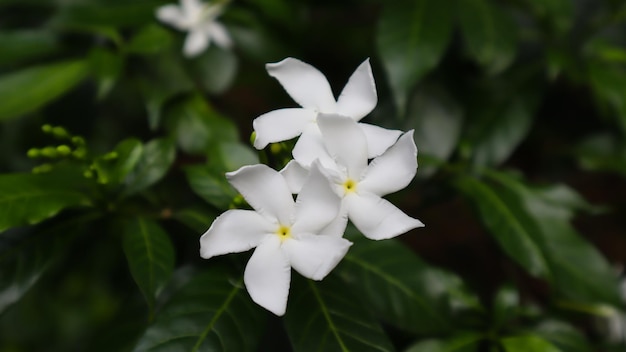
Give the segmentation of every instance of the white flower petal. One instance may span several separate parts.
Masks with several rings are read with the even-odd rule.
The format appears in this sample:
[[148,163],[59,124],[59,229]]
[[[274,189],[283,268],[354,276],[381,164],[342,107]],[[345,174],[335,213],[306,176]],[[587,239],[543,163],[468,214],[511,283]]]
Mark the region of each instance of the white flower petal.
[[324,144],[322,136],[317,124],[309,124],[302,133],[295,145],[292,151],[292,154],[295,160],[305,168],[309,168],[314,161],[319,159],[323,166],[330,169],[335,164]]
[[358,180],[364,170],[367,166],[368,158],[368,151],[366,139],[362,130],[354,120],[348,117],[335,114],[318,114],[318,125],[323,137],[324,145],[337,164],[345,166],[349,177]]
[[328,236],[343,237],[348,221],[348,211],[344,201],[342,201],[342,204],[337,216],[330,224],[323,229],[319,231],[320,235]]
[[253,122],[253,128],[256,133],[256,138],[254,142],[255,149],[263,149],[270,143],[278,142],[288,140],[298,136],[302,133],[308,125],[315,121],[316,115],[313,111],[300,108],[288,108],[275,110],[264,114],[256,118]]
[[278,172],[263,164],[243,166],[236,171],[227,173],[226,176],[228,180],[242,195],[251,206],[259,213],[273,220],[277,220],[281,225],[290,225],[291,218],[294,213],[294,203],[292,195],[284,178]]
[[209,31],[209,35],[214,42],[220,47],[227,49],[232,47],[233,43],[231,38],[226,29],[222,24],[217,22],[212,22],[208,30]]
[[281,240],[276,236],[268,236],[255,250],[248,262],[244,274],[244,282],[247,290],[253,301],[266,309],[279,316],[284,315],[286,308],[291,276],[291,269],[288,258],[281,248]]
[[291,193],[295,194],[299,193],[301,189],[309,174],[309,170],[300,165],[296,160],[291,160],[283,169],[278,172],[285,178],[291,192]]
[[181,7],[188,17],[189,16],[197,16],[203,11],[205,6],[206,6],[202,1],[198,0],[180,0],[181,6]]
[[297,59],[291,58],[287,58],[277,63],[266,64],[266,68],[270,76],[276,78],[294,101],[304,108],[324,112],[334,112],[336,108],[336,102],[329,84],[326,78],[322,73],[312,66]]
[[209,229],[200,237],[200,253],[201,257],[207,259],[217,255],[241,252],[246,251],[257,246],[266,235],[272,233],[275,229],[275,225],[256,212],[249,210],[229,210],[216,218]]
[[314,162],[312,166],[308,177],[296,199],[295,219],[291,230],[297,233],[305,232],[308,233],[316,233],[328,225],[337,215],[340,209],[341,199],[331,187],[329,180],[321,173],[319,162]]
[[201,29],[197,29],[189,32],[185,40],[183,52],[186,57],[193,57],[198,55],[204,51],[209,46],[210,40],[207,32]]
[[397,236],[415,228],[424,226],[422,222],[407,215],[388,201],[372,194],[365,193],[363,194],[355,194],[349,195],[344,198],[348,209],[349,218],[352,222],[363,235],[369,239],[378,240],[391,238]]
[[381,196],[395,192],[404,188],[408,185],[416,174],[417,166],[417,150],[413,138],[413,129],[400,137],[400,139],[382,155],[372,160],[365,171],[363,177],[359,183],[359,189],[367,191],[375,194]]
[[374,109],[377,103],[377,95],[374,78],[368,58],[357,68],[350,78],[340,95],[337,102],[337,113],[346,116],[350,117],[357,121],[360,120]]
[[398,130],[392,130],[365,123],[359,123],[359,125],[363,131],[366,137],[368,148],[368,159],[371,159],[383,154],[385,151],[397,141],[402,132]]
[[283,243],[283,247],[289,259],[291,266],[299,273],[305,277],[315,280],[321,280],[332,271],[345,255],[352,243],[344,238],[332,236],[327,236],[308,234],[301,234],[296,238],[288,240]]
[[180,7],[176,5],[170,4],[172,5],[165,5],[158,8],[156,12],[156,16],[160,21],[170,25],[178,29],[186,29],[185,22],[186,19]]

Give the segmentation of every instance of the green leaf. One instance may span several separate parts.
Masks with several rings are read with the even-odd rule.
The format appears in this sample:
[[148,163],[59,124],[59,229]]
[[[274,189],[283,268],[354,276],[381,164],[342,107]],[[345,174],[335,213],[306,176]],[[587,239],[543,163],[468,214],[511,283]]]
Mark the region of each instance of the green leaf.
[[285,318],[285,326],[295,352],[320,351],[393,351],[393,347],[382,329],[360,302],[341,281],[332,276],[326,277],[323,281],[318,283],[298,276],[293,279],[288,308]]
[[588,77],[587,79],[590,83],[599,106],[604,109],[605,114],[615,119],[623,131],[626,131],[626,69],[620,65],[611,65],[601,62],[591,62],[588,66]]
[[239,141],[237,128],[232,121],[220,115],[210,107],[206,101],[198,94],[194,94],[172,105],[165,113],[166,124],[182,150],[189,153],[196,154],[206,154],[212,145],[225,141],[232,142]]
[[191,74],[205,91],[214,94],[220,94],[227,90],[233,82],[236,76],[238,64],[237,56],[232,51],[223,49],[216,46],[212,46],[200,55],[190,60],[188,67]]
[[[367,306],[388,323],[408,331],[422,333],[438,333],[449,331],[454,325],[453,314],[450,302],[453,298],[463,298],[461,284],[458,279],[442,271],[429,267],[407,248],[395,240],[390,240],[377,242],[365,240],[358,237],[353,239],[354,244],[337,269],[341,276],[353,286]],[[465,305],[464,302],[459,301],[459,305]]]
[[136,54],[154,54],[167,49],[172,46],[172,35],[165,29],[163,27],[152,24],[140,29],[130,40],[125,47],[126,52]]
[[20,173],[0,175],[0,232],[12,227],[36,223],[54,216],[65,208],[91,205],[90,199],[86,189],[87,180],[69,172],[55,172],[47,174],[26,174]]
[[228,209],[230,205],[238,193],[227,181],[223,172],[217,172],[210,167],[203,165],[191,166],[184,169],[188,181],[192,190],[210,204],[222,210]]
[[546,189],[530,189],[515,179],[503,173],[488,172],[488,176],[502,186],[497,193],[509,198],[508,203],[515,207],[518,203],[522,208],[518,216],[524,217],[528,216],[536,222],[537,228],[538,242],[553,274],[550,281],[560,296],[577,302],[590,304],[605,303],[618,307],[623,307],[623,302],[619,293],[617,278],[610,265],[598,250],[578,234],[570,222],[572,216],[569,202],[563,203],[555,202],[554,196],[549,191],[546,196]]
[[493,109],[489,108],[479,113],[489,115],[482,119],[490,122],[484,124],[484,127],[472,142],[473,146],[472,160],[475,165],[482,166],[498,165],[508,159],[517,147],[527,135],[530,129],[532,122],[532,115],[524,101],[516,98],[513,102],[509,102],[503,109]]
[[156,183],[165,176],[175,159],[176,153],[175,147],[173,142],[167,139],[155,139],[144,145],[140,158],[136,163],[134,170],[128,174],[125,181],[126,185],[125,194],[128,195],[141,191]]
[[548,21],[556,33],[561,34],[565,34],[570,30],[574,17],[574,9],[575,3],[569,0],[527,0],[536,15]]
[[127,221],[123,224],[122,235],[122,243],[132,276],[139,287],[147,302],[151,313],[153,312],[156,298],[165,284],[172,274],[174,267],[174,248],[167,234],[158,224],[150,220],[143,218],[137,218]]
[[214,158],[210,160],[210,164],[215,167],[226,172],[234,171],[246,165],[257,164],[259,163],[258,153],[249,146],[239,142],[224,142],[216,145],[211,149],[210,156]]
[[0,121],[6,119],[16,117],[34,111],[68,91],[82,81],[85,77],[87,73],[87,64],[83,61],[67,61],[27,68],[17,72],[13,72],[0,77],[0,112]]
[[413,88],[424,75],[437,66],[449,42],[452,28],[452,17],[449,2],[434,0],[412,0],[410,1],[400,1],[386,2],[380,19],[376,37],[378,51],[383,63],[399,114],[404,115],[408,96]]
[[[414,138],[419,146],[420,157],[425,156],[437,158],[439,160],[445,161],[452,155],[459,140],[463,119],[463,113],[459,105],[454,101],[444,92],[437,91],[432,89],[424,89],[417,92],[411,99],[405,125],[406,128],[415,130]],[[417,177],[427,177],[436,171],[435,165],[428,167],[421,166]]]
[[93,166],[97,173],[97,179],[100,184],[113,184],[117,185],[123,183],[127,175],[135,168],[141,157],[143,150],[143,145],[138,139],[130,138],[119,143],[113,152],[105,155],[94,160]]
[[432,339],[421,341],[410,346],[405,352],[473,352],[478,351],[479,343],[483,338],[481,335],[473,333],[461,333],[453,337],[444,340]]
[[139,340],[133,351],[243,351],[255,351],[264,325],[264,311],[252,302],[245,291],[241,279],[231,277],[227,268],[214,266],[195,276],[175,294],[159,313],[154,322]]
[[20,31],[4,32],[0,32],[0,47],[4,53],[0,57],[0,66],[4,66],[23,63],[28,60],[47,56],[58,51],[60,47],[56,35],[49,31],[21,30]]
[[580,142],[574,151],[575,156],[583,169],[595,171],[603,171],[614,172],[626,176],[626,145],[617,140],[617,138],[609,134],[594,134]]
[[98,3],[85,3],[73,4],[61,7],[49,24],[56,27],[75,28],[83,28],[87,26],[102,26],[123,27],[136,26],[152,22],[154,21],[154,11],[163,2],[155,0],[148,1],[126,2],[110,2],[105,5]]
[[560,352],[561,350],[542,338],[536,335],[526,335],[524,336],[509,337],[501,339],[502,346],[506,352]]
[[563,351],[572,352],[590,352],[594,350],[581,331],[566,323],[555,320],[549,320],[540,323],[532,329],[533,333],[552,343]]
[[517,39],[516,26],[509,14],[499,9],[497,4],[491,1],[483,0],[459,0],[457,12],[461,29],[469,54],[490,73],[494,74],[502,71],[508,67],[515,57],[517,46]]
[[173,214],[173,218],[177,220],[187,226],[191,229],[196,231],[201,234],[208,230],[209,227],[217,216],[214,210],[204,206],[196,205],[197,206],[182,209],[178,211]]
[[89,62],[92,71],[97,81],[98,87],[98,91],[97,95],[99,99],[103,99],[111,90],[121,74],[124,64],[124,59],[122,56],[100,47],[96,47],[90,51],[89,58]]
[[483,222],[487,227],[494,238],[509,256],[515,260],[531,274],[541,277],[551,277],[550,269],[538,244],[540,227],[523,211],[519,205],[504,198],[502,193],[495,190],[484,183],[472,177],[462,177],[456,184],[463,194],[471,200],[477,207]]

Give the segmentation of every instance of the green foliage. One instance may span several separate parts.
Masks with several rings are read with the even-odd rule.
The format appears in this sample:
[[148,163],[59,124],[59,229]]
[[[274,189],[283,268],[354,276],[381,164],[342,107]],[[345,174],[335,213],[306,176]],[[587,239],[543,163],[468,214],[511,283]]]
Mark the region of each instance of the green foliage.
[[170,277],[174,268],[174,251],[173,246],[167,234],[158,224],[152,221],[140,218],[125,221],[121,228],[123,248],[129,264],[130,271],[143,294],[147,302],[151,312],[154,310],[155,301],[163,287]]
[[195,276],[180,288],[163,307],[154,321],[142,335],[135,346],[134,351],[169,351],[173,350],[190,351],[230,350],[237,351],[255,351],[263,328],[264,315],[262,309],[250,301],[243,287],[241,280],[228,274],[228,269],[222,266],[215,266]]
[[0,107],[0,120],[18,117],[24,114],[34,111],[63,94],[75,86],[83,80],[88,72],[86,63],[83,61],[67,61],[33,67],[24,69],[20,71],[7,74],[0,77],[0,99],[3,103]]

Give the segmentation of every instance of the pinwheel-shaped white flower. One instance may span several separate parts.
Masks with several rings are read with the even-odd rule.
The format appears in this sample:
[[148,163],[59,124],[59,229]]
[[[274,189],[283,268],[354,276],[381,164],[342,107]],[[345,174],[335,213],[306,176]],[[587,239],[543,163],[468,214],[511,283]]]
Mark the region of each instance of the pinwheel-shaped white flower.
[[231,38],[223,25],[216,21],[216,18],[221,15],[225,6],[224,1],[213,4],[206,4],[198,0],[180,0],[180,6],[174,5],[165,5],[157,9],[156,15],[159,20],[172,26],[180,30],[189,32],[185,40],[183,51],[184,55],[188,57],[192,57],[201,53],[210,46],[211,41],[224,48],[229,48],[232,44]]
[[[320,114],[318,121],[326,150],[333,163],[325,165],[324,172],[335,188],[336,193],[342,197],[342,206],[339,217],[325,230],[335,233],[344,228],[348,219],[368,238],[378,240],[391,238],[415,228],[424,226],[422,222],[407,215],[391,203],[381,197],[405,188],[415,176],[417,168],[417,149],[413,140],[413,131],[405,132],[396,143],[368,164],[367,145],[363,132],[351,118],[335,115]],[[303,168],[293,167],[294,172],[285,173],[293,188],[297,189],[302,183],[298,178],[304,177],[305,173],[296,171]]]
[[352,243],[336,235],[319,234],[336,216],[340,208],[340,199],[332,190],[327,180],[320,172],[316,163],[312,168],[309,176],[295,202],[283,177],[271,168],[262,164],[243,167],[237,171],[227,174],[228,180],[243,196],[255,210],[229,210],[217,218],[206,233],[200,239],[202,257],[207,259],[217,255],[245,251],[256,247],[245,269],[244,282],[251,297],[255,302],[277,315],[284,315],[286,307],[292,267],[305,277],[316,280],[321,280],[330,272],[345,255]]
[[[318,113],[337,114],[350,117],[355,121],[359,121],[374,109],[377,103],[377,94],[369,59],[364,61],[352,75],[336,101],[330,86],[325,76],[315,68],[308,64],[293,58],[287,58],[279,62],[265,65],[269,75],[277,79],[287,92],[302,108],[288,108],[271,111],[258,117],[252,122],[256,135],[254,146],[258,149],[264,148],[267,144],[286,140],[300,136],[293,150],[294,157],[307,166],[322,156],[312,152],[321,150],[321,135],[316,123]],[[368,148],[368,156],[372,158],[381,154],[396,141],[401,132],[390,130],[364,123],[357,124],[362,130],[366,137]]]

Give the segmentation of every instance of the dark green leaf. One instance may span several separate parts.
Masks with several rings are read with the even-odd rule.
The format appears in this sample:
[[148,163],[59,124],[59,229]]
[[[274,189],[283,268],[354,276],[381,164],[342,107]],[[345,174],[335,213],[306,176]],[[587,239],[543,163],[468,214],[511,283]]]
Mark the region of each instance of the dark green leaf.
[[510,202],[503,197],[502,193],[498,192],[488,185],[471,177],[464,177],[457,182],[457,186],[477,207],[482,220],[496,240],[508,255],[516,261],[529,272],[534,275],[542,277],[551,277],[550,269],[538,244],[540,235],[538,226],[519,205]]
[[617,278],[608,262],[597,249],[580,236],[569,222],[572,216],[570,204],[556,202],[553,195],[541,189],[529,189],[513,178],[503,173],[489,172],[489,177],[497,181],[502,187],[497,191],[501,196],[509,198],[507,203],[514,207],[521,206],[517,215],[521,217],[528,217],[534,220],[538,229],[536,242],[540,247],[552,272],[551,282],[560,296],[577,302],[591,304],[606,303],[619,307],[623,307],[623,303],[619,293]]
[[532,329],[534,333],[558,347],[563,351],[572,352],[590,352],[594,350],[581,331],[566,323],[555,320],[550,320],[541,323]]
[[70,28],[79,28],[87,26],[110,26],[114,27],[135,26],[153,22],[155,18],[155,9],[163,2],[156,0],[148,1],[124,2],[110,2],[105,5],[97,3],[86,3],[74,4],[62,7],[51,21],[51,25],[56,26]]
[[46,31],[21,30],[23,31],[5,32],[0,32],[0,48],[2,48],[2,54],[0,57],[0,66],[4,66],[14,64],[21,63],[27,60],[46,56],[57,51],[60,46],[54,33]]
[[194,77],[203,89],[212,94],[218,94],[222,93],[230,87],[236,75],[238,63],[236,55],[231,51],[222,49],[216,46],[212,46],[199,56],[191,60],[188,66],[192,77]]
[[49,64],[28,68],[17,72],[13,72],[0,77],[0,112],[0,121],[5,119],[19,116],[36,110],[42,106],[55,99],[75,86],[83,80],[87,73],[87,64],[83,61],[68,61],[64,62]]
[[65,208],[90,205],[90,199],[86,189],[87,180],[74,174],[61,172],[55,172],[48,174],[24,174],[20,173],[0,175],[0,232],[12,227],[36,223],[48,218],[52,217]]
[[165,284],[172,274],[174,267],[174,248],[167,234],[158,224],[150,220],[142,218],[135,218],[124,223],[122,231],[123,241],[122,240],[124,250],[132,276],[139,287],[147,302],[152,315],[156,298]]
[[626,145],[618,141],[616,137],[608,134],[595,134],[585,139],[575,148],[574,152],[581,166],[586,170],[615,172],[620,174],[626,176]]
[[139,32],[132,37],[125,47],[126,51],[130,53],[143,54],[153,54],[168,49],[172,43],[172,37],[168,31],[162,27],[152,24],[142,28]]
[[[415,130],[414,136],[416,143],[419,147],[420,156],[434,157],[440,160],[447,160],[454,151],[459,139],[463,120],[463,113],[458,105],[447,94],[440,92],[436,92],[431,89],[429,90],[421,90],[412,97],[409,108],[405,125],[408,130],[410,128]],[[417,177],[426,177],[432,174],[436,169],[436,167],[421,167]]]
[[502,346],[506,352],[560,352],[561,350],[542,338],[536,335],[525,335],[523,336],[509,337],[501,339]]
[[479,343],[483,338],[481,335],[473,333],[462,333],[451,338],[444,340],[440,340],[432,339],[421,341],[409,347],[405,352],[473,352],[478,351]]
[[89,55],[89,61],[93,74],[98,82],[98,98],[101,99],[107,95],[113,87],[122,71],[124,65],[124,61],[122,56],[100,47],[93,48]]
[[408,96],[415,85],[424,75],[437,66],[450,39],[452,24],[450,6],[449,2],[434,0],[414,0],[410,1],[400,1],[386,2],[380,19],[376,37],[379,54],[383,62],[394,97],[395,103],[400,115],[404,115]]
[[201,234],[208,230],[209,227],[216,217],[217,215],[214,210],[204,206],[193,206],[195,207],[186,208],[178,211],[173,214],[174,218],[187,226],[191,229],[196,231]]
[[517,39],[516,26],[509,14],[499,9],[497,3],[485,0],[459,0],[457,13],[460,21],[461,31],[470,55],[490,73],[499,73],[508,67],[514,59],[517,47]]
[[529,3],[537,16],[546,20],[550,23],[555,31],[560,34],[564,34],[568,32],[572,24],[574,15],[574,4],[576,3],[569,0],[528,0]]
[[211,165],[220,169],[226,172],[234,171],[245,165],[257,164],[259,161],[258,154],[250,147],[239,142],[224,142],[218,144],[213,147],[210,154],[214,159],[210,161]]
[[174,143],[167,139],[156,139],[149,142],[143,147],[143,151],[140,158],[137,162],[133,171],[129,173],[125,181],[126,185],[125,193],[128,195],[141,191],[156,183],[165,176],[174,161],[176,154]]
[[255,351],[263,328],[263,310],[254,304],[246,293],[241,279],[233,279],[225,267],[213,267],[194,277],[174,295],[159,313],[154,322],[146,331],[135,347],[134,351],[251,351]]
[[237,195],[238,193],[227,181],[223,172],[216,172],[208,166],[201,165],[199,166],[193,166],[185,168],[187,179],[193,191],[210,204],[220,209],[227,209]]
[[320,351],[394,351],[393,347],[382,329],[360,302],[340,280],[331,276],[319,283],[299,277],[293,277],[293,283],[287,312],[285,316],[285,326],[295,352]]
[[600,107],[604,107],[605,114],[616,119],[623,132],[626,131],[626,70],[620,65],[609,65],[605,63],[591,62],[588,67],[588,80],[591,84],[595,96],[599,103]]
[[208,152],[211,145],[224,141],[233,142],[238,141],[238,132],[236,127],[233,122],[221,116],[209,106],[201,96],[195,94],[178,102],[166,111],[166,122],[169,128],[181,149],[189,153],[204,154]]
[[490,122],[485,124],[482,130],[471,143],[473,144],[473,150],[472,159],[475,165],[483,166],[497,165],[509,158],[516,148],[528,134],[532,123],[532,115],[524,101],[517,99],[508,104],[504,109],[492,109],[488,108],[481,112],[490,115],[482,119]]
[[[408,331],[423,333],[434,333],[448,331],[454,326],[450,301],[454,298],[463,298],[461,284],[458,279],[442,271],[429,267],[407,248],[394,240],[376,242],[356,238],[352,239],[355,243],[337,269],[341,276],[360,293],[360,298],[379,316],[387,322]],[[466,302],[459,301],[459,305],[466,306]]]

